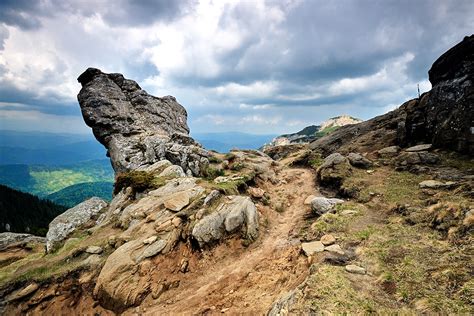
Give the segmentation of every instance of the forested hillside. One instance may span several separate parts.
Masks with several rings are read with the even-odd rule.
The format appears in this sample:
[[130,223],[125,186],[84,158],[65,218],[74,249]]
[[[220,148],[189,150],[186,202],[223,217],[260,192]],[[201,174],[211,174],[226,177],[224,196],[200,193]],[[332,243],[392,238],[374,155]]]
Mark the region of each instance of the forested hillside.
[[28,232],[37,235],[44,236],[47,232],[50,221],[63,212],[68,208],[56,204],[50,201],[41,199],[33,195],[15,190],[0,184],[0,232],[10,231],[13,232]]

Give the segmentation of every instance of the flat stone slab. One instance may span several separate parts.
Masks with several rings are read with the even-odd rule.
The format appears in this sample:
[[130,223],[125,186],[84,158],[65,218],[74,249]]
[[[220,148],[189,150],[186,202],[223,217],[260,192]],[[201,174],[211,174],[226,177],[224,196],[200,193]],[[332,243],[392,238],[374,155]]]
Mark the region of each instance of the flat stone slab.
[[432,148],[432,144],[421,144],[419,145],[413,146],[406,149],[407,152],[413,152],[424,151],[428,150]]
[[325,246],[319,241],[311,241],[313,242],[302,243],[301,245],[302,249],[306,256],[310,256],[314,254],[315,253],[322,252],[325,250]]

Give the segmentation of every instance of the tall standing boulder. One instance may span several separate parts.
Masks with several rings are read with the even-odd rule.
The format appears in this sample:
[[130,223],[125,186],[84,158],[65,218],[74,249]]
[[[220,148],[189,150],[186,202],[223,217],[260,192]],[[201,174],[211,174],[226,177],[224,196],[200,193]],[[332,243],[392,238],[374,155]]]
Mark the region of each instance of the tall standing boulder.
[[161,98],[150,95],[139,86],[135,81],[127,79],[121,74],[107,74],[95,68],[89,68],[77,78],[82,86],[78,99],[84,119],[87,125],[91,127],[97,140],[107,148],[115,172],[123,172],[140,168],[144,168],[157,162],[166,159],[174,164],[182,167],[188,174],[199,175],[208,163],[208,153],[196,142],[189,135],[186,110],[171,96],[166,96]]

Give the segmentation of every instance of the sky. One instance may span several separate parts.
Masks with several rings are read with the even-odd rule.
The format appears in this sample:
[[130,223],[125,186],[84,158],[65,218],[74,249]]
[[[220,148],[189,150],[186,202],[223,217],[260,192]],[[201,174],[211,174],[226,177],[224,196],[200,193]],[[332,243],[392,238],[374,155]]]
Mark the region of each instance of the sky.
[[417,96],[417,84],[422,92],[430,89],[427,72],[436,58],[474,31],[474,2],[470,0],[365,1],[295,0],[204,1],[186,0],[116,0],[112,1],[98,0],[0,0],[0,129],[82,133],[91,133],[82,119],[76,97],[81,87],[76,78],[88,67],[96,67],[105,72],[119,72],[136,81],[149,93],[157,96],[172,95],[188,110],[188,124],[193,132],[213,132],[236,131],[259,134],[278,134],[297,131],[305,126],[319,123],[331,117],[346,113],[364,120],[382,114]]

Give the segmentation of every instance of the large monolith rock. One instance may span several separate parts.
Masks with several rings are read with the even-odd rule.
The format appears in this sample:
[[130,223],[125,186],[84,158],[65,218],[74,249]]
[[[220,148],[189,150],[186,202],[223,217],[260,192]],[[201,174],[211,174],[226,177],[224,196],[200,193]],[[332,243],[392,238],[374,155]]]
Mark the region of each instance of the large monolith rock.
[[89,68],[77,78],[82,86],[78,99],[84,119],[87,125],[91,127],[97,140],[105,146],[111,159],[112,165],[116,172],[124,172],[148,166],[165,159],[183,168],[188,174],[199,175],[208,163],[208,153],[196,142],[189,135],[189,129],[187,125],[187,112],[172,96],[158,97],[150,95],[139,86],[135,81],[127,79],[120,73],[107,74],[98,69]]

